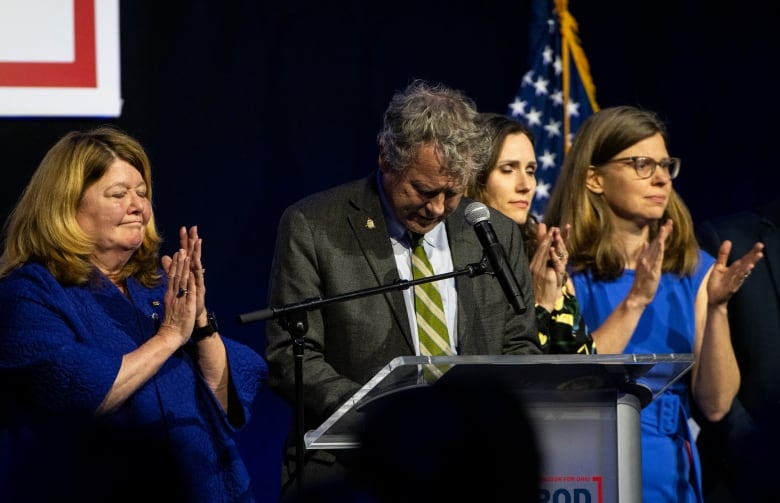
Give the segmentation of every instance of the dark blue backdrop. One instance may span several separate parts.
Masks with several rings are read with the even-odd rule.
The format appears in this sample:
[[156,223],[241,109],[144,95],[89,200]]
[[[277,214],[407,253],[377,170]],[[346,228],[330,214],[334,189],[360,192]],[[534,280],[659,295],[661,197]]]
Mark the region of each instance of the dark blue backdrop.
[[[366,174],[376,166],[375,136],[390,95],[416,77],[443,82],[466,91],[484,111],[506,112],[526,68],[529,0],[349,2],[229,0],[222,2],[203,0],[138,0],[121,3],[122,116],[114,122],[140,139],[148,149],[154,166],[156,216],[167,241],[166,253],[175,247],[178,226],[198,224],[205,241],[209,304],[217,313],[223,333],[263,351],[264,326],[260,323],[239,326],[237,315],[265,307],[266,289],[277,220],[285,206],[307,194]],[[666,0],[604,1],[570,0],[570,10],[579,23],[582,43],[589,60],[600,107],[630,103],[658,110],[671,126],[671,153],[683,158],[682,173],[675,183],[697,220],[734,211],[771,199],[777,177],[772,171],[778,134],[778,60],[768,39],[775,29],[770,17],[735,3]],[[4,119],[0,121],[1,215],[4,219],[44,152],[67,130],[97,125],[100,119]],[[278,489],[279,450],[290,420],[290,408],[266,390],[255,408],[253,421],[240,438],[261,501],[275,501]]]

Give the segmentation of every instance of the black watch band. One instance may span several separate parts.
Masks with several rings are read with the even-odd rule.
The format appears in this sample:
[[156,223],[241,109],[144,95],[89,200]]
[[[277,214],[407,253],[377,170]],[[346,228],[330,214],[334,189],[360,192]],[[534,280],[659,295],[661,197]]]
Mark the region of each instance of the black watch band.
[[192,340],[197,341],[209,336],[210,336],[218,331],[218,327],[216,319],[213,312],[209,312],[207,318],[207,324],[202,327],[194,327],[191,337]]

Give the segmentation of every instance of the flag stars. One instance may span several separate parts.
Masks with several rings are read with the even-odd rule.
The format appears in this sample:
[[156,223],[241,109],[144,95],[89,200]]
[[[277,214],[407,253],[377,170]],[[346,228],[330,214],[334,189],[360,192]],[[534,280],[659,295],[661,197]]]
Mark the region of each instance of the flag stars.
[[580,113],[579,114],[580,103],[571,100],[568,102],[567,111],[569,116],[572,117],[579,117]]
[[552,184],[542,180],[538,180],[535,196],[535,199],[540,200],[549,199],[552,186]]
[[540,161],[543,172],[545,170],[551,169],[556,167],[555,160],[556,154],[545,148],[543,155],[539,156],[538,160]]
[[536,96],[544,95],[548,93],[547,87],[549,83],[549,81],[539,76],[533,84],[535,91]]
[[561,90],[555,90],[550,96],[550,100],[556,105],[561,106],[563,102],[563,95]]
[[510,106],[512,116],[516,117],[525,115],[525,108],[528,103],[522,100],[517,96],[514,101],[508,105]]
[[549,46],[545,46],[545,48],[543,52],[542,53],[543,62],[545,66],[550,64],[553,60],[554,52],[552,48],[548,45]]
[[[565,66],[561,49],[564,42],[578,46],[578,40],[563,41],[559,16],[554,6],[545,17],[535,18],[534,34],[544,36],[539,41],[534,38],[533,43],[536,53],[530,55],[530,66],[523,75],[520,88],[512,103],[507,102],[507,115],[522,121],[530,128],[536,140],[535,149],[538,165],[537,176],[537,188],[531,210],[540,220],[557,179],[563,162],[571,145],[574,136],[583,120],[592,113],[590,98],[586,94],[578,68],[571,56]],[[563,90],[564,69],[566,70],[568,82],[568,96]],[[557,1],[549,4],[562,3]]]
[[532,127],[541,125],[541,120],[542,112],[533,108],[526,114],[526,119],[528,126]]
[[550,120],[543,128],[547,133],[549,137],[561,136],[561,121]]

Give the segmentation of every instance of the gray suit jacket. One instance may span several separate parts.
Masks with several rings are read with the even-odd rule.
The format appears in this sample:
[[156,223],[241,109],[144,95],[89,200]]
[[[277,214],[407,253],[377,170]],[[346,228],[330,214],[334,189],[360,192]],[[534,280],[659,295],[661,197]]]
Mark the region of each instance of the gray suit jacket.
[[[269,306],[278,307],[313,298],[329,298],[354,291],[391,284],[399,278],[374,175],[308,197],[289,207],[280,219],[269,287]],[[305,338],[303,374],[306,428],[317,427],[394,357],[415,353],[402,291],[395,291],[331,304],[307,313],[308,329]],[[458,354],[539,354],[532,284],[519,230],[511,220],[494,210],[491,214],[491,222],[521,285],[527,309],[523,315],[516,314],[509,304],[497,279],[487,274],[471,278],[466,275],[455,277],[458,296]],[[294,366],[291,336],[274,320],[267,325],[267,358],[270,369],[270,384],[291,403],[294,399]],[[472,201],[464,198],[457,210],[446,219],[447,233],[455,270],[480,261],[483,251],[475,232],[465,220],[464,209]]]

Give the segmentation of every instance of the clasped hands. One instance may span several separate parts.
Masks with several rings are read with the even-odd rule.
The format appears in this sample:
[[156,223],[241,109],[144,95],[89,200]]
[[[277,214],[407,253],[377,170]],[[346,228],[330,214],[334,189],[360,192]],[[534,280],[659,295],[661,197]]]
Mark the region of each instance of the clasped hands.
[[205,270],[202,265],[202,240],[198,234],[197,226],[193,226],[188,229],[183,226],[179,229],[180,249],[171,256],[166,255],[161,258],[161,264],[168,278],[168,283],[164,299],[165,305],[165,312],[161,325],[175,329],[186,342],[191,335],[197,320],[198,326],[204,326],[208,323],[205,305]]
[[537,248],[529,264],[533,280],[535,300],[536,304],[544,308],[549,312],[553,311],[556,304],[563,299],[563,286],[568,284],[566,270],[568,259],[568,253],[566,247],[566,243],[571,227],[568,223],[561,228],[553,226],[549,227],[541,222],[537,226]]

